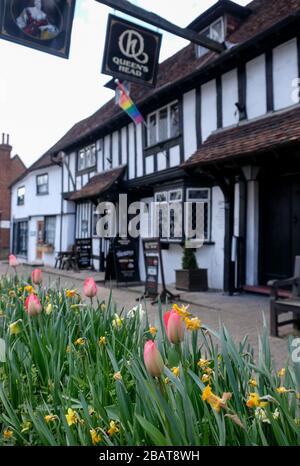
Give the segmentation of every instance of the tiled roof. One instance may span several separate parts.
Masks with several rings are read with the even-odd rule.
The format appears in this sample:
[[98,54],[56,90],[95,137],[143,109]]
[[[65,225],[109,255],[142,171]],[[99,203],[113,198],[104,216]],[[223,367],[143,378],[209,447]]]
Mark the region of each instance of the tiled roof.
[[122,167],[107,171],[93,177],[82,189],[78,191],[73,193],[68,199],[73,201],[85,199],[94,197],[98,195],[107,191],[114,183],[118,181],[123,174],[126,167],[122,165]]
[[[196,57],[194,44],[190,44],[160,64],[156,88],[147,88],[143,86],[135,84],[131,85],[131,95],[136,104],[140,105],[160,91],[188,77],[191,73],[202,69],[215,60],[219,55],[214,52],[210,52],[199,58]],[[232,35],[227,38],[228,41],[235,44],[240,44],[249,40],[260,33],[268,29],[285,18],[300,11],[300,0],[258,0],[254,0],[246,6],[252,10],[252,14],[248,17]],[[114,118],[119,116],[123,113],[115,103],[114,99],[111,99],[95,113],[89,117],[77,123],[45,154],[29,168],[29,171],[41,168],[51,163],[51,154],[56,153],[79,141],[93,132],[104,127]]]
[[184,163],[185,167],[225,160],[237,157],[242,157],[265,152],[271,149],[275,149],[287,144],[296,143],[300,143],[300,105],[290,110],[274,114],[270,114],[264,117],[249,123],[243,123],[239,126],[225,130],[220,130],[212,134],[200,148],[196,151],[194,155]]

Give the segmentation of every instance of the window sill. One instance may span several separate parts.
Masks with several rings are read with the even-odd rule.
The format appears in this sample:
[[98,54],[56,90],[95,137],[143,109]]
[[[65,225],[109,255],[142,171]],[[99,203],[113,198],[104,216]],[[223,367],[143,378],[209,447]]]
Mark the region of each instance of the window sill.
[[76,176],[79,176],[90,173],[96,170],[97,172],[97,165],[94,165],[94,166],[86,168],[81,170],[77,169],[76,174]]
[[49,192],[42,193],[38,193],[37,191],[36,195],[39,196],[44,196],[49,195]]

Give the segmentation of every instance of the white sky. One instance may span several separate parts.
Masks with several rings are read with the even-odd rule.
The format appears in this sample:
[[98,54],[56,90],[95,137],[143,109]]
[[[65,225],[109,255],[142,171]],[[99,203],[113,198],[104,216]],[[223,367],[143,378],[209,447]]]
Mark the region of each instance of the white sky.
[[[9,133],[14,154],[19,154],[26,165],[30,165],[60,139],[71,126],[94,112],[115,94],[102,86],[111,78],[100,74],[106,30],[107,16],[112,10],[94,0],[77,0],[69,60],[64,59],[44,53],[0,39],[0,133]],[[154,12],[182,27],[186,25],[213,4],[216,0],[130,0],[135,4]],[[160,61],[165,59],[187,44],[187,42],[169,34],[164,34],[161,52]],[[242,5],[246,5],[250,0],[235,0]]]

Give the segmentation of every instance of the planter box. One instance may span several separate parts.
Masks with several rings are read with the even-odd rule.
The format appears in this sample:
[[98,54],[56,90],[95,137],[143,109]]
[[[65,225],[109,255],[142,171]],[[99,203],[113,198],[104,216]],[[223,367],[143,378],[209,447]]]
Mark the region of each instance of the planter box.
[[176,270],[176,289],[184,291],[208,291],[208,284],[207,269],[198,269],[196,270]]

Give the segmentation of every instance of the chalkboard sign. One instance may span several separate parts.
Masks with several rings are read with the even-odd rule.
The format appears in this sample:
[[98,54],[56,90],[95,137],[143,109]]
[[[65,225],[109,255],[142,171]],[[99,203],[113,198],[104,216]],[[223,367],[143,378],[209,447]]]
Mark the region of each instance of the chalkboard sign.
[[116,279],[118,283],[136,283],[140,282],[140,278],[138,258],[139,257],[138,250],[138,243],[136,240],[127,238],[115,238],[113,241],[113,245],[112,250],[114,258],[115,271]]
[[161,255],[160,240],[156,239],[147,240],[149,239],[143,241],[144,256],[145,266],[145,272],[146,276],[145,287],[145,295],[151,297],[156,297],[158,294],[158,285],[159,271],[161,259]]

